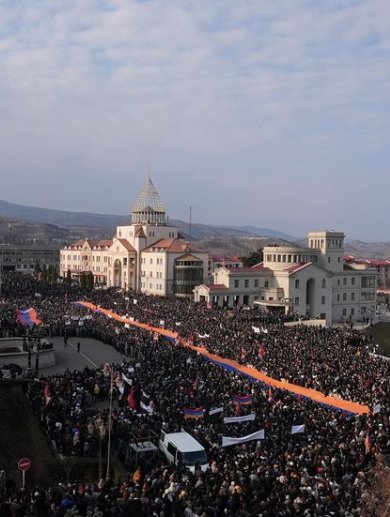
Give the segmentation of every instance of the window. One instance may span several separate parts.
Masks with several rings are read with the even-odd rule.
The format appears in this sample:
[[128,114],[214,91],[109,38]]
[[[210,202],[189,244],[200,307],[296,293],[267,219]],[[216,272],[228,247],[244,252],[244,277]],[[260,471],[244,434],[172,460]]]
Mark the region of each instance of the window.
[[321,304],[325,304],[326,300],[326,298],[327,297],[323,296],[321,298]]
[[341,295],[337,294],[337,301],[340,301],[340,296]]
[[264,287],[267,288],[269,287],[269,282],[267,279],[264,283]]
[[362,277],[362,287],[367,288],[371,288],[375,287],[375,277],[373,276],[366,276]]
[[247,288],[249,287],[249,281],[250,280],[246,279],[244,281],[244,287]]
[[347,293],[343,293],[343,301],[346,301],[347,299]]
[[127,266],[127,258],[125,257],[123,262],[124,266]]
[[295,282],[295,288],[298,289],[299,289],[299,279],[296,279]]
[[177,450],[177,448],[170,442],[169,442],[167,448],[167,450],[174,458]]
[[326,318],[326,313],[321,313],[320,315],[320,319],[321,319],[325,320]]
[[299,297],[295,297],[295,305],[299,305]]
[[351,295],[351,301],[354,301],[355,299],[355,293],[352,292]]
[[150,259],[149,263],[152,264],[153,264],[153,258],[150,258]]
[[255,279],[254,284],[255,287],[258,287],[259,285],[259,280],[257,279]]
[[240,280],[236,279],[234,281],[234,288],[239,288],[239,281]]
[[321,287],[324,288],[326,287],[326,280],[324,279],[322,279]]
[[328,257],[328,263],[331,263],[331,257]]
[[347,310],[345,307],[342,312],[343,316],[346,316],[347,312]]
[[355,314],[355,309],[353,308],[351,308],[351,316]]
[[343,284],[344,286],[347,285],[347,279],[345,276],[343,279]]

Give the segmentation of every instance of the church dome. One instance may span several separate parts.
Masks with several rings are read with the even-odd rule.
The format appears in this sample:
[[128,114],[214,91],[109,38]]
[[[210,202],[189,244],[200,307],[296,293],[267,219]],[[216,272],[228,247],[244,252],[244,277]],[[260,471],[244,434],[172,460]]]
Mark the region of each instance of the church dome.
[[165,206],[160,197],[150,177],[148,177],[146,182],[138,196],[132,208],[131,214],[132,216],[132,223],[149,224],[165,224]]

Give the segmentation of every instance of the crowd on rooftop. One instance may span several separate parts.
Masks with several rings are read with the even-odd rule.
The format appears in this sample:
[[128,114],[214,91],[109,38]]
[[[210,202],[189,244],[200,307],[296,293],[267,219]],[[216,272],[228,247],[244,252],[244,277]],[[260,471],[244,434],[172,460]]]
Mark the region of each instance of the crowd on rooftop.
[[[109,430],[114,452],[125,464],[130,475],[119,483],[109,480],[52,487],[40,487],[16,493],[11,491],[3,495],[1,515],[22,515],[159,516],[211,517],[228,516],[363,516],[376,459],[390,452],[390,441],[387,431],[390,416],[389,395],[390,363],[375,354],[377,348],[368,335],[348,327],[326,328],[299,325],[285,327],[285,317],[275,313],[239,307],[233,310],[213,309],[186,299],[166,299],[110,289],[82,292],[79,287],[65,285],[43,286],[29,277],[9,275],[5,277],[0,305],[1,332],[3,336],[22,335],[27,331],[15,318],[16,307],[34,307],[51,335],[93,337],[110,344],[123,355],[120,363],[47,376],[43,373],[29,384],[27,395],[57,453],[63,456],[97,457],[101,451],[106,452]],[[148,324],[178,332],[182,338],[201,345],[211,352],[255,367],[272,377],[369,405],[370,415],[357,416],[321,406],[309,399],[297,397],[287,391],[273,389],[210,363],[193,351],[139,328],[124,325],[99,313],[92,313],[74,303],[82,299]],[[170,465],[163,455],[152,464],[139,467],[129,464],[127,455],[130,436],[141,440],[150,433],[174,432],[186,429],[205,447],[210,466],[205,472],[198,468],[191,472],[181,465]],[[265,431],[264,439],[221,448],[222,436],[243,437],[261,429]],[[251,413],[257,415],[254,421],[225,424],[223,418],[227,416],[243,416]],[[204,417],[197,419],[184,419],[183,408],[204,408]],[[234,394],[250,394],[252,402],[244,407],[233,403]],[[111,394],[115,402],[112,417],[96,401],[107,401]],[[291,434],[293,425],[304,425],[304,433]],[[210,414],[211,408],[223,408],[222,413]]]

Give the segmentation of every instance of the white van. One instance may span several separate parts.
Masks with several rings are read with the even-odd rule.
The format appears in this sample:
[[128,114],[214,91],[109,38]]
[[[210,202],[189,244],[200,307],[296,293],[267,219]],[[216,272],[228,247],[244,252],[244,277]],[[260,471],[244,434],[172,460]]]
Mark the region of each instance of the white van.
[[160,450],[164,453],[170,463],[185,465],[191,472],[195,472],[195,466],[198,465],[201,467],[202,471],[206,471],[209,466],[206,453],[204,448],[193,436],[186,432],[168,433],[161,431],[159,446]]

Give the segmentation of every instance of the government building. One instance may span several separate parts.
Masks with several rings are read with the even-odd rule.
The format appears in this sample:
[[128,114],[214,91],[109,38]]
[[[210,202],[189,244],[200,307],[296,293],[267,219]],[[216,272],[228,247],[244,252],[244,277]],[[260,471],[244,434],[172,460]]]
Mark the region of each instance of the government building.
[[148,178],[131,211],[131,221],[129,225],[117,227],[115,236],[109,240],[78,240],[60,250],[60,276],[78,279],[87,272],[92,274],[96,285],[139,291],[143,293],[164,296],[193,296],[193,291],[196,286],[208,281],[208,253],[198,249],[180,237],[177,228],[169,225],[164,204],[150,178]]
[[250,268],[235,268],[221,267],[216,269],[212,275],[214,283],[198,285],[194,291],[196,301],[204,301],[210,306],[232,307],[238,305],[256,305],[262,308],[287,314],[291,313],[323,320],[328,324],[341,321],[367,321],[375,319],[377,276],[377,271],[368,264],[356,263],[345,263],[344,258],[344,233],[332,231],[316,231],[308,233],[308,247],[304,248],[292,245],[284,246],[265,246],[263,252],[264,262]]

